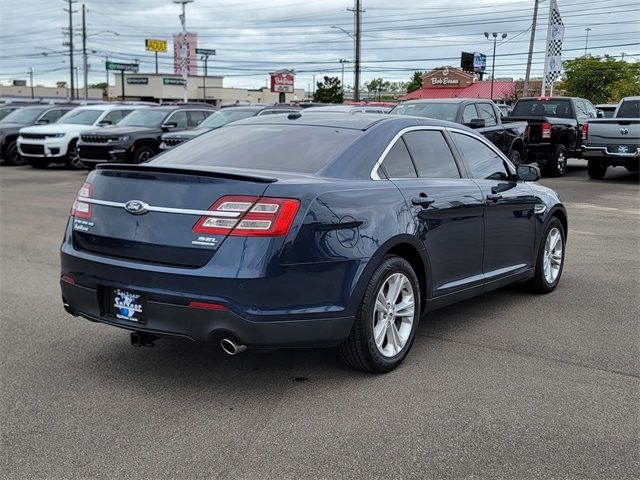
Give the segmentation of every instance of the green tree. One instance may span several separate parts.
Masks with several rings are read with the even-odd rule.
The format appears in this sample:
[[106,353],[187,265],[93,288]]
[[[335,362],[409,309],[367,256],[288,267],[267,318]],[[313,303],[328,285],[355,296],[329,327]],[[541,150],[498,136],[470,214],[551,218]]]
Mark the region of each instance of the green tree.
[[616,102],[625,96],[640,95],[640,66],[636,63],[631,63],[605,55],[604,57],[585,56],[565,61],[563,78],[560,88],[566,91],[566,95],[586,98],[595,104],[612,101]]
[[407,93],[420,89],[422,86],[422,78],[423,72],[421,71],[415,71],[412,76],[408,84],[406,89]]
[[387,92],[390,90],[391,84],[390,82],[385,80],[381,78],[376,78],[364,84],[366,89],[370,93],[377,94],[378,99],[381,99],[383,92]]
[[332,103],[343,103],[342,85],[338,77],[323,76],[323,82],[317,82],[316,86],[316,90],[313,97],[313,102]]
[[88,87],[92,88],[101,89],[106,90],[106,89],[108,86],[109,85],[105,82],[101,82],[101,83],[92,84]]

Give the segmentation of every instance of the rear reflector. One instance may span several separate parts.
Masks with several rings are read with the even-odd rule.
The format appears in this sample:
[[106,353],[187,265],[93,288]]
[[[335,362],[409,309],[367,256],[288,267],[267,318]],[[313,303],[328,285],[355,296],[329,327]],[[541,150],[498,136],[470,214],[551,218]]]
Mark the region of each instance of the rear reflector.
[[194,233],[219,234],[237,236],[284,236],[288,234],[300,204],[296,199],[244,196],[226,196],[219,199],[210,209],[212,213],[211,216],[202,216],[193,228]]
[[87,219],[91,218],[92,211],[91,204],[83,202],[79,199],[84,198],[91,198],[92,187],[90,183],[85,182],[79,190],[70,212],[73,217]]
[[541,128],[541,138],[544,139],[551,139],[551,126],[548,122],[543,122]]
[[228,310],[228,308],[223,305],[213,303],[203,302],[197,302],[193,301],[188,304],[189,309],[190,308],[204,309],[215,310]]
[[75,285],[75,279],[68,275],[65,274],[61,275],[61,280],[66,283],[73,285]]

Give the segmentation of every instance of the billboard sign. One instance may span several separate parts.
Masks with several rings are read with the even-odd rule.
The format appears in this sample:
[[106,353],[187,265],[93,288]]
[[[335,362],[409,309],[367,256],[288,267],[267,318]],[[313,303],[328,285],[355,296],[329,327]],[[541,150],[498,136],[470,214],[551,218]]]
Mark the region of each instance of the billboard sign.
[[130,64],[107,61],[106,64],[106,70],[112,70],[127,71],[137,73],[140,66],[136,63]]
[[145,39],[146,50],[152,52],[167,53],[167,41],[159,39]]
[[186,84],[185,80],[183,78],[163,77],[163,85],[177,85],[182,86]]
[[196,48],[195,51],[197,55],[204,55],[209,56],[216,55],[216,50],[214,49],[210,49]]
[[289,71],[281,71],[277,72],[271,73],[271,92],[280,93],[294,93],[294,74]]
[[126,83],[130,85],[146,85],[150,82],[149,81],[148,77],[129,77],[126,79]]
[[487,60],[486,55],[482,53],[478,52],[474,52],[473,57],[473,65],[474,71],[479,72],[483,72],[486,70]]

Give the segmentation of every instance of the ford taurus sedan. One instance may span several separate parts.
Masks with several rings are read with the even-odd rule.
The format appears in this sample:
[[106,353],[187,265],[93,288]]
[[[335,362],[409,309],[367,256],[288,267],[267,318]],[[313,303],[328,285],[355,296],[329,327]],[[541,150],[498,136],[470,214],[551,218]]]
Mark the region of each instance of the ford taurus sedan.
[[555,192],[534,182],[540,177],[536,167],[525,165],[514,167],[496,147],[472,130],[458,124],[422,118],[376,115],[300,114],[245,119],[203,135],[142,165],[108,164],[89,174],[74,202],[61,249],[61,288],[65,309],[72,315],[130,330],[134,345],[151,344],[158,336],[218,344],[230,355],[252,348],[309,347],[334,346],[349,365],[372,372],[389,372],[405,359],[415,339],[418,322],[435,309],[516,282],[526,283],[537,293],[553,292],[561,278],[567,234],[567,213]]

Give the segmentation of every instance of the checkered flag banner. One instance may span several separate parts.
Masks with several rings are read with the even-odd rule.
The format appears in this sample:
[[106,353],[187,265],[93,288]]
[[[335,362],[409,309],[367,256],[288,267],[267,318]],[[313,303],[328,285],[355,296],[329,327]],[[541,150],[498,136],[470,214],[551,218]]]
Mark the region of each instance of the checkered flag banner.
[[548,88],[552,87],[553,83],[560,75],[562,68],[562,59],[561,61],[562,45],[565,28],[558,8],[556,0],[551,0],[550,5],[549,22],[547,34],[547,46],[545,56],[545,65],[543,87],[543,93]]

